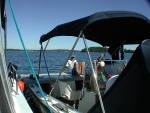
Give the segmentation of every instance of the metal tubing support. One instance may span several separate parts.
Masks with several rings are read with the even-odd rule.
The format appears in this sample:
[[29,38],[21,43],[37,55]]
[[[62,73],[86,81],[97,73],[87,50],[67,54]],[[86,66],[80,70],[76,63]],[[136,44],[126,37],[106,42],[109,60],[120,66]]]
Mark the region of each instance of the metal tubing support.
[[45,48],[44,49],[44,53],[46,49],[50,40],[51,39],[49,39],[46,44]]
[[97,76],[97,69],[96,62],[97,60],[92,61],[94,62],[94,69]]
[[67,63],[76,45],[82,33],[81,31],[73,46],[65,62],[63,67],[58,76],[58,78],[57,78],[55,83],[54,84],[54,85],[51,90],[49,94],[50,95],[54,88],[56,84],[57,83],[60,76],[63,71],[63,70]]
[[83,35],[83,39],[85,46],[85,47],[87,51],[90,62],[92,70],[92,71],[95,81],[97,88],[98,95],[99,97],[100,103],[102,110],[103,113],[105,113],[104,105],[103,104],[101,96],[100,91],[96,77],[96,74],[94,70],[93,65],[91,61],[91,58],[89,53],[87,44],[83,33],[82,37]]
[[50,84],[51,83],[50,78],[50,76],[48,68],[46,61],[45,54],[44,55],[45,50],[43,50],[43,47],[41,43],[42,54],[43,53],[44,60],[48,74]]
[[18,76],[17,78],[18,75],[16,73],[16,94],[20,94],[18,92],[18,79],[17,81]]

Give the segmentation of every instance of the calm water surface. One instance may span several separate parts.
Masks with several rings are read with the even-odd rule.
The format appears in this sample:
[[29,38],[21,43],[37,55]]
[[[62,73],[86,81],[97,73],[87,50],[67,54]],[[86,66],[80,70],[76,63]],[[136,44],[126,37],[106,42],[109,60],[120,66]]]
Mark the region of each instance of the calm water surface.
[[[58,72],[58,74],[63,67],[66,60],[68,56],[69,52],[45,52],[45,58],[47,63],[48,69],[50,72],[51,73]],[[11,61],[12,63],[17,65],[18,67],[18,74],[28,74],[32,73],[32,71],[29,64],[24,51],[9,51],[7,54],[7,59]],[[35,72],[38,73],[39,69],[39,63],[40,57],[39,59],[40,53],[39,51],[29,51],[28,53],[33,67]],[[86,65],[87,63],[88,65],[89,61],[87,53],[79,52],[74,52],[73,54],[75,55],[78,62],[81,63],[81,61],[85,61]],[[42,56],[41,60],[40,73],[47,73],[46,68],[46,67],[43,56]],[[98,57],[102,54],[97,52],[93,52],[91,53],[90,53],[92,61],[93,60],[94,60],[98,58]],[[125,59],[129,60],[132,54],[131,53],[127,53],[126,55],[125,53]],[[110,54],[106,54],[106,58],[112,59],[111,58],[109,55]]]

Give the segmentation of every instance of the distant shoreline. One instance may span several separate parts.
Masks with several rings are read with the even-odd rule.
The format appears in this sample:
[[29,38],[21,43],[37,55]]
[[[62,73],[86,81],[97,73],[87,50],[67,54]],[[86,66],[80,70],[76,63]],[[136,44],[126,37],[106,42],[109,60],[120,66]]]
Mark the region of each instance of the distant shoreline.
[[[51,50],[44,50],[47,51],[69,51],[71,50],[63,49],[55,49]],[[7,51],[25,51],[22,49],[7,49]],[[39,50],[33,50],[27,49],[27,51],[41,51]],[[73,50],[76,51],[80,52],[80,50]]]
[[[98,47],[90,47],[88,48],[90,52],[104,52],[108,50],[108,48]],[[68,52],[72,50],[64,49],[53,49],[51,50],[44,50],[47,51],[56,52],[57,50],[57,52],[61,51]],[[135,50],[125,49],[124,48],[124,53],[133,53],[134,51]],[[25,51],[22,49],[7,49],[7,51]],[[85,48],[81,50],[74,50],[74,52],[86,52],[86,48]],[[41,50],[27,49],[27,51],[39,51]]]

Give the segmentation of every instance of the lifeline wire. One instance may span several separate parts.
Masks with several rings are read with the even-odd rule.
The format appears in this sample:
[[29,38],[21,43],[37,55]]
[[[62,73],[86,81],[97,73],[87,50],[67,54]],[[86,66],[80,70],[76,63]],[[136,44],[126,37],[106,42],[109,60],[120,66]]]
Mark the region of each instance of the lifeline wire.
[[23,47],[27,58],[29,63],[34,76],[39,87],[40,91],[41,92],[43,97],[44,97],[45,102],[47,105],[50,112],[51,113],[52,113],[52,111],[47,102],[41,87],[39,82],[37,78],[34,70],[30,59],[25,47],[21,34],[18,26],[14,12],[11,0],[9,0],[9,2],[12,14],[16,27],[21,41]]

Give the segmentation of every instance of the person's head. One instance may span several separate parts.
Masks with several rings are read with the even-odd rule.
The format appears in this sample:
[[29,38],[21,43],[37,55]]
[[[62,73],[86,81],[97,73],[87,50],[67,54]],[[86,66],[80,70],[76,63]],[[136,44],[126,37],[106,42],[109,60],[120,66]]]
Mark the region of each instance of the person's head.
[[73,54],[71,57],[71,60],[75,60],[75,56]]

